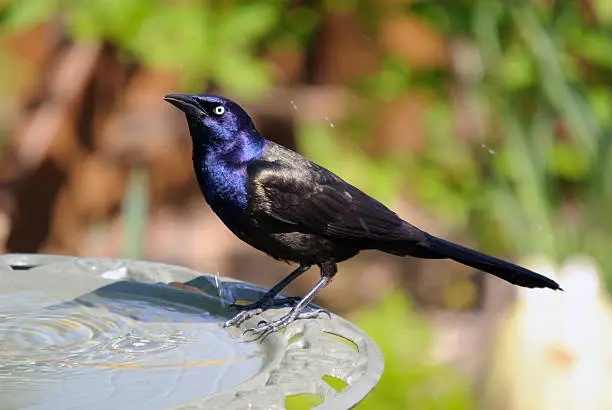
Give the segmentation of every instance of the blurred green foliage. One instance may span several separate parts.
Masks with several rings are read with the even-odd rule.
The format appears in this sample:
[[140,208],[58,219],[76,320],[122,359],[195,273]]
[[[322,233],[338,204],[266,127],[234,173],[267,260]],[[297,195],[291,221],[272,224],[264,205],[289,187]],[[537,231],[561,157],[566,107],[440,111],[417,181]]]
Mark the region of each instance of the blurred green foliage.
[[[499,252],[504,249],[523,256],[540,252],[560,260],[580,251],[593,255],[601,264],[609,286],[612,282],[612,256],[606,245],[612,242],[612,95],[612,20],[609,4],[601,1],[588,2],[558,1],[547,3],[520,1],[510,3],[481,1],[397,2],[393,12],[417,15],[434,25],[447,40],[452,63],[445,69],[418,70],[405,64],[392,54],[383,55],[379,71],[355,84],[355,89],[369,102],[361,118],[372,118],[372,109],[377,102],[390,101],[424,90],[436,98],[428,107],[426,148],[416,156],[394,154],[377,160],[377,165],[356,166],[354,181],[383,197],[403,186],[444,222],[459,231],[468,231],[476,236],[484,250]],[[457,137],[456,124],[465,113],[454,104],[458,97],[481,110],[482,129]],[[315,148],[312,140],[321,139],[318,129],[303,134],[301,145],[309,155],[329,166],[338,166],[338,156]],[[350,136],[345,138],[347,127],[326,131],[335,134],[335,139],[360,139],[371,130],[363,120],[361,129],[352,127]],[[343,162],[360,164],[362,155],[349,144],[337,143],[342,146]],[[371,2],[351,2],[363,19],[377,20],[379,15],[371,12]],[[389,162],[397,168],[385,167]],[[373,168],[384,172],[369,172]]]
[[272,83],[272,73],[269,66],[255,54],[263,39],[269,39],[300,48],[304,36],[310,33],[316,24],[317,14],[309,8],[296,7],[287,15],[281,2],[273,1],[250,2],[246,1],[220,1],[108,0],[81,1],[77,0],[9,0],[1,17],[3,29],[18,30],[47,20],[53,15],[61,18],[72,37],[80,41],[106,41],[115,45],[126,56],[150,67],[175,70],[181,74],[186,88],[199,88],[208,83],[216,83],[225,90],[243,95],[257,95]]
[[351,316],[351,320],[359,326],[374,339],[384,353],[385,361],[385,370],[379,384],[357,408],[361,410],[376,409],[466,410],[475,408],[475,403],[467,383],[451,366],[440,364],[433,364],[426,359],[431,353],[433,338],[432,329],[413,309],[406,297],[400,292],[395,292],[384,299],[379,307],[356,312]]
[[[464,73],[456,69],[453,74],[458,77],[466,94],[486,108],[488,125],[480,138],[463,140],[464,149],[454,151],[455,160],[476,169],[476,180],[466,177],[465,196],[470,199],[474,193],[474,181],[479,186],[481,197],[469,210],[470,227],[484,239],[501,239],[510,249],[523,255],[537,251],[560,259],[577,252],[587,252],[598,257],[609,273],[612,266],[609,254],[601,242],[590,240],[593,234],[612,237],[612,165],[612,95],[603,91],[611,86],[612,69],[610,32],[612,25],[609,15],[595,15],[598,21],[594,24],[578,2],[558,1],[549,6],[523,1],[514,2],[512,8],[497,2],[483,0],[470,3],[458,2],[419,3],[414,9],[425,15],[465,15],[455,21],[448,35],[459,38],[469,38],[478,60]],[[443,27],[445,19],[431,19]],[[439,161],[439,170],[449,166]],[[449,174],[457,171],[449,168]]]
[[[185,87],[198,89],[211,82],[232,93],[254,96],[273,84],[273,72],[261,55],[263,50],[278,44],[305,51],[324,11],[357,12],[369,37],[384,13],[411,13],[429,21],[445,36],[453,62],[446,69],[416,70],[391,53],[383,52],[379,71],[354,83],[355,90],[374,104],[399,98],[416,90],[426,90],[437,98],[428,106],[428,138],[425,151],[414,157],[406,152],[373,159],[355,147],[354,142],[364,140],[354,125],[349,133],[305,123],[299,133],[301,147],[310,156],[346,175],[352,175],[360,186],[387,202],[401,186],[415,194],[430,210],[448,224],[475,234],[485,248],[504,248],[522,255],[542,252],[560,259],[576,252],[586,252],[598,258],[605,267],[612,267],[612,257],[604,245],[612,239],[612,213],[607,211],[612,204],[612,95],[609,91],[612,74],[612,14],[604,0],[593,1],[589,10],[577,2],[534,3],[524,0],[509,3],[480,1],[398,2],[384,5],[373,0],[312,2],[238,1],[90,0],[9,0],[0,14],[1,30],[18,30],[59,16],[70,34],[79,41],[110,41],[127,57],[152,67],[180,71]],[[483,109],[484,129],[476,135],[455,137],[457,109],[451,102],[456,92]],[[359,121],[362,135],[371,131],[373,116],[364,115]]]
[[337,174],[350,176],[350,181],[372,195],[387,203],[394,198],[398,190],[401,176],[401,168],[396,160],[390,157],[375,160],[360,148],[357,142],[342,141],[337,138],[337,133],[326,123],[318,124],[302,124],[298,129],[297,137],[299,151],[309,158],[317,158],[317,161],[326,164],[326,167]]

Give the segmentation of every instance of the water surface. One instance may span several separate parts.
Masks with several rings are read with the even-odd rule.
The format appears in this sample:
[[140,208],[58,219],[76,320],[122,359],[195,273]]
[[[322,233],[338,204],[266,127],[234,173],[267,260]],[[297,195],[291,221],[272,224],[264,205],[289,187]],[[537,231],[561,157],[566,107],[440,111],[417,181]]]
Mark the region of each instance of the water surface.
[[131,282],[127,293],[93,292],[68,302],[54,296],[54,291],[18,291],[0,294],[0,409],[153,409],[182,404],[227,389],[255,375],[261,367],[265,358],[258,343],[249,343],[232,337],[219,325],[227,318],[208,312],[200,306],[177,303],[183,291],[167,289],[172,298],[149,297],[150,289],[166,291],[166,286]]

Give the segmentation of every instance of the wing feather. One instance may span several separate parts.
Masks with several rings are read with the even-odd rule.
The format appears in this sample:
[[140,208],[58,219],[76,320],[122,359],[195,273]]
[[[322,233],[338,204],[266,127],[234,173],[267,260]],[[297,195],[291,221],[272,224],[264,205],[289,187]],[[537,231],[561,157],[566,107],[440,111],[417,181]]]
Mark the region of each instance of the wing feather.
[[298,166],[288,163],[261,160],[252,162],[247,169],[252,188],[250,204],[252,211],[291,226],[296,230],[349,240],[362,241],[384,241],[403,240],[418,241],[424,239],[421,231],[404,221],[381,203],[344,181],[329,171],[311,162],[305,167],[303,163]]

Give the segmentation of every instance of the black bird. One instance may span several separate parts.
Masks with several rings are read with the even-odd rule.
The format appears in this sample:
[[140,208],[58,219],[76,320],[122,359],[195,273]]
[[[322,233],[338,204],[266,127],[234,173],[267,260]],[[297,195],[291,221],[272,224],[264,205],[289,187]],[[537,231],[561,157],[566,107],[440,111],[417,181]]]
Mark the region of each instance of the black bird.
[[[252,330],[257,334],[281,329],[296,319],[317,316],[320,311],[304,312],[305,308],[321,290],[331,282],[337,271],[337,264],[356,255],[362,250],[373,249],[396,255],[433,259],[447,258],[494,275],[513,284],[525,287],[561,289],[555,281],[527,269],[431,235],[403,220],[382,204],[323,167],[284,147],[263,138],[256,129],[249,115],[236,103],[220,96],[202,95],[170,94],[163,98],[185,113],[193,143],[193,162],[198,182],[204,196],[211,208],[232,232],[243,241],[278,260],[298,263],[299,267],[269,291],[260,301],[239,309],[243,310],[227,322],[228,326],[238,324],[269,307],[290,303],[294,305],[290,312],[277,321],[261,324]],[[283,288],[313,265],[319,266],[321,279],[302,299],[274,299]]]

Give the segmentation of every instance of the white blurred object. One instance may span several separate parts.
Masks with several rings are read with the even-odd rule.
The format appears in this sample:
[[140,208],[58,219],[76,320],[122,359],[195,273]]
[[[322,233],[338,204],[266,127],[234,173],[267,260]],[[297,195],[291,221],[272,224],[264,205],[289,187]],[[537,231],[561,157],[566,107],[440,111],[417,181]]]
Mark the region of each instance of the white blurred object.
[[128,275],[128,271],[126,267],[122,267],[117,269],[111,270],[109,270],[101,274],[102,277],[106,279],[115,280],[120,280],[126,278]]
[[559,281],[565,292],[552,292],[547,290],[519,289],[517,303],[500,323],[500,331],[494,347],[490,370],[486,376],[484,404],[484,409],[531,410],[612,410],[612,367],[612,314],[608,298],[601,286],[598,267],[591,258],[580,255],[570,258],[558,271],[550,260],[540,257],[524,262],[529,268]]

